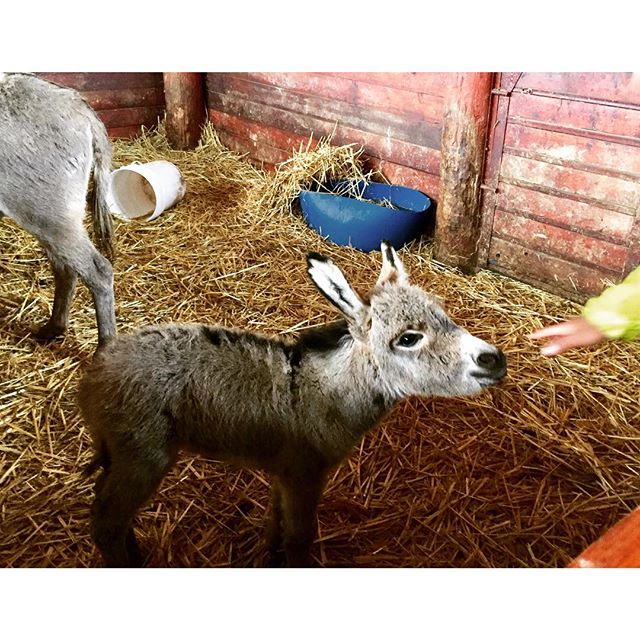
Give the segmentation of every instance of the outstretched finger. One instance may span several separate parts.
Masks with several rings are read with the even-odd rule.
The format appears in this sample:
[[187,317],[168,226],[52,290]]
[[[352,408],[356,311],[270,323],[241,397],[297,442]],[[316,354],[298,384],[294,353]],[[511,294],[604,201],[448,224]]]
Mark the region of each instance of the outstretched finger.
[[540,339],[558,336],[563,336],[571,334],[574,330],[573,325],[569,322],[562,323],[545,327],[534,332],[528,335],[532,339]]
[[564,339],[560,338],[550,342],[544,346],[540,350],[541,354],[545,356],[552,356],[561,354],[575,346],[569,339]]

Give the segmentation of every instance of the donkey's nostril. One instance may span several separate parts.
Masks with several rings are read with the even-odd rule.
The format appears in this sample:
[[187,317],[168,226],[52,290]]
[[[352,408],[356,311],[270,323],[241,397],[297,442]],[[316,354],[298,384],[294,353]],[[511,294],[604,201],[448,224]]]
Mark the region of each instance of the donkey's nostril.
[[486,368],[493,368],[497,361],[497,354],[490,352],[483,352],[477,357],[476,362],[477,364]]
[[506,364],[506,359],[503,353],[499,349],[494,351],[486,351],[479,354],[475,360],[476,364],[492,372],[496,372],[504,368]]

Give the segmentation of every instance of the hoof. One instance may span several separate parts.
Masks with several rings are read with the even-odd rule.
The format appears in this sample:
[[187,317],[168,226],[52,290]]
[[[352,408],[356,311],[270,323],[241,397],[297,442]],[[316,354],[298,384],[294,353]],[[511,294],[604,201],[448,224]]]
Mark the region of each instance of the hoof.
[[32,333],[35,339],[41,342],[48,342],[64,335],[66,328],[53,325],[47,323],[37,330]]
[[114,333],[114,335],[100,336],[98,338],[98,345],[96,349],[96,351],[102,350],[103,349],[113,341],[117,337]]
[[135,535],[132,530],[129,530],[126,540],[126,546],[129,559],[128,567],[133,568],[142,568],[146,566],[146,559],[139,546]]
[[283,550],[276,550],[270,549],[268,554],[267,565],[268,568],[282,568],[286,567],[286,556]]

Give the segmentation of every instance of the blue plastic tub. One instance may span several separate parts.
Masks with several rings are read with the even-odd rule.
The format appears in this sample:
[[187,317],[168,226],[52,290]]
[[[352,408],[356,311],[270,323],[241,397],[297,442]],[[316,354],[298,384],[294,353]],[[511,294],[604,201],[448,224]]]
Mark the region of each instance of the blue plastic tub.
[[[352,187],[360,196],[369,200],[388,200],[398,209],[394,209],[368,202],[364,202],[349,196],[326,192],[304,191],[299,195],[303,217],[309,226],[335,244],[350,246],[366,252],[379,249],[382,240],[387,240],[397,249],[420,235],[425,229],[430,219],[429,210],[431,201],[427,196],[416,190],[401,186],[378,183],[357,183]],[[342,181],[326,185],[329,191],[343,191],[348,183]]]

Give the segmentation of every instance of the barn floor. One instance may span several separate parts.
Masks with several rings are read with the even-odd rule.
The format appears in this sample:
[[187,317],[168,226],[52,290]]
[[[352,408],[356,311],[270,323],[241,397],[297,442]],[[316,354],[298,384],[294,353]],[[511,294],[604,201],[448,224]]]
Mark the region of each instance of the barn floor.
[[[474,399],[412,399],[398,405],[382,426],[370,433],[331,478],[319,510],[318,564],[325,567],[561,567],[640,501],[640,344],[611,344],[546,360],[525,336],[536,327],[577,312],[571,303],[487,271],[469,278],[430,262],[430,245],[416,243],[400,253],[414,281],[445,299],[450,315],[471,332],[502,347],[509,357],[510,375],[505,385]],[[377,277],[380,256],[328,245],[294,216],[254,210],[246,206],[244,186],[212,170],[219,151],[171,152],[153,138],[141,145],[117,144],[115,161],[171,159],[184,171],[188,189],[185,201],[153,222],[116,223],[116,299],[119,330],[124,333],[147,323],[204,321],[248,328],[273,334],[318,323],[334,317],[330,307],[306,277],[304,255],[312,249],[332,256],[356,285],[365,290]],[[0,567],[96,567],[101,563],[87,532],[93,481],[81,474],[91,456],[90,443],[75,406],[75,385],[97,342],[94,315],[87,290],[80,285],[73,306],[70,330],[63,341],[40,346],[28,332],[47,319],[53,296],[52,274],[34,239],[4,219],[0,228]],[[268,480],[263,475],[184,455],[137,520],[137,530],[150,566],[192,567],[265,566],[266,554],[261,535],[268,501]]]

